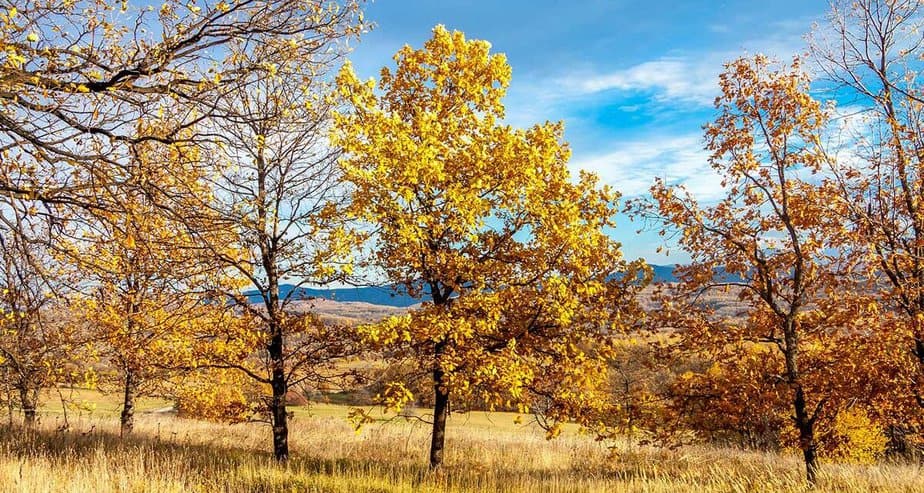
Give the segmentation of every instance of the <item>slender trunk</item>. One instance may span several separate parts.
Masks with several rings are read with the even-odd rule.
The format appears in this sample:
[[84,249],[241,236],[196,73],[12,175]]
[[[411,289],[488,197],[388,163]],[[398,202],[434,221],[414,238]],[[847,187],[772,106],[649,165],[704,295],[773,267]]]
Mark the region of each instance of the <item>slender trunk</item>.
[[806,401],[805,393],[801,383],[801,379],[798,361],[799,355],[799,344],[798,329],[794,320],[788,320],[784,327],[785,350],[784,354],[788,381],[794,392],[793,397],[793,407],[795,414],[795,424],[799,433],[799,446],[802,451],[806,470],[806,480],[811,487],[815,484],[818,469],[817,456],[817,445],[814,434],[814,416],[810,415]]
[[8,416],[8,426],[12,427],[14,419],[13,401],[13,397],[11,383],[9,375],[9,368],[4,366],[4,379],[6,396]]
[[[924,328],[922,328],[922,318],[920,310],[916,310],[912,315],[914,322],[913,345],[912,353],[916,360],[917,364],[917,372],[920,378],[924,378]],[[920,408],[924,406],[924,395],[919,387],[914,389],[914,396]]]
[[806,469],[806,480],[811,485],[815,485],[818,467],[817,458],[817,444],[815,440],[814,429],[814,419],[809,416],[806,406],[804,392],[800,385],[795,391],[794,408],[796,416],[796,423],[799,433],[799,441],[802,452]]
[[[135,401],[139,383],[139,379],[130,363],[122,362],[125,369],[123,403],[120,422],[120,437],[125,437],[129,435],[133,432],[134,423]],[[126,332],[133,338],[136,331],[137,317],[140,312],[140,303],[136,299],[135,294],[133,294],[128,301],[126,324]],[[137,284],[137,280],[129,277],[128,283],[132,288],[132,293],[140,293]],[[134,264],[134,258],[133,256],[130,263]]]
[[280,301],[277,256],[280,252],[277,238],[273,236],[277,230],[279,218],[279,210],[271,212],[267,190],[268,166],[264,154],[264,149],[260,146],[255,163],[256,167],[257,193],[255,198],[257,205],[257,218],[261,263],[267,275],[267,289],[264,300],[269,322],[269,342],[267,346],[271,367],[270,383],[272,391],[270,406],[272,424],[274,457],[278,463],[285,463],[289,459],[287,411],[286,406],[286,395],[288,388],[288,381],[285,371],[284,334],[282,322],[285,317]]
[[36,420],[36,409],[38,393],[36,389],[28,388],[30,387],[26,384],[21,385],[19,390],[21,407],[24,418],[24,423],[26,427],[34,427]]
[[429,466],[432,471],[442,465],[445,445],[445,432],[448,413],[449,397],[449,391],[447,383],[444,380],[445,374],[439,366],[439,356],[442,352],[442,343],[437,345],[436,351],[437,357],[437,362],[433,372],[434,394],[433,422],[430,453],[430,462]]
[[283,463],[288,461],[289,456],[287,415],[286,402],[287,383],[284,369],[283,338],[281,327],[276,323],[271,323],[271,340],[268,348],[272,366],[272,376],[271,381],[272,393],[271,408],[273,435],[273,450],[276,461]]
[[8,422],[8,426],[12,427],[14,419],[14,415],[12,395],[8,387],[7,390],[7,400]]
[[130,370],[126,370],[124,384],[124,391],[120,425],[120,437],[124,437],[131,434],[133,430],[134,421],[135,401],[137,389],[137,382],[134,373]]

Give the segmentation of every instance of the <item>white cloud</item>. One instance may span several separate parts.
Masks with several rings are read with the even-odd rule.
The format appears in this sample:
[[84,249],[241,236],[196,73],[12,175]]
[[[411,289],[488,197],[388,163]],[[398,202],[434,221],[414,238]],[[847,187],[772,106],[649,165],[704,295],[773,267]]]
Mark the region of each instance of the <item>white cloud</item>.
[[580,95],[589,95],[613,90],[624,91],[654,91],[657,101],[679,101],[701,105],[710,105],[717,93],[717,75],[722,67],[722,62],[714,60],[707,64],[683,57],[667,57],[641,63],[625,69],[599,74],[590,74],[576,78],[566,78],[559,82],[568,91]]
[[[709,165],[700,125],[719,92],[718,77],[727,62],[748,54],[763,53],[785,60],[804,49],[803,35],[810,23],[806,18],[775,25],[775,34],[766,38],[747,40],[736,46],[726,46],[711,51],[695,52],[681,48],[632,65],[614,66],[602,59],[593,65],[571,65],[568,73],[554,72],[514,83],[508,101],[508,122],[520,126],[550,119],[564,118],[569,129],[579,129],[579,142],[571,166],[573,170],[583,169],[597,173],[601,179],[629,197],[645,195],[657,176],[674,185],[683,185],[698,199],[705,202],[717,200],[724,195],[721,179]],[[598,120],[594,109],[610,103],[620,111],[637,119],[630,124],[620,123],[620,128],[609,128]],[[638,135],[640,130],[651,137],[636,137],[619,141],[626,131],[629,126],[628,133]],[[594,149],[581,153],[577,149]]]
[[830,131],[834,133],[831,137],[836,137],[843,141],[850,141],[867,134],[871,116],[869,113],[869,108],[859,105],[854,105],[848,104],[836,106],[831,117],[831,127]]
[[603,181],[621,192],[626,198],[646,195],[656,176],[662,178],[669,184],[683,184],[698,200],[707,201],[718,199],[723,193],[719,177],[710,167],[708,161],[709,152],[704,149],[702,138],[698,133],[689,135],[656,137],[623,142],[610,149],[606,153],[583,157],[579,156],[572,160],[571,167],[575,172],[580,169],[590,171],[599,175]]
[[869,155],[876,153],[876,145],[871,143],[877,139],[875,129],[872,125],[876,117],[868,108],[860,105],[837,105],[831,117],[831,123],[824,138],[826,149],[841,172],[850,169],[864,168],[869,165]]
[[606,68],[597,66],[576,74],[569,74],[551,81],[552,92],[564,98],[571,98],[604,95],[611,93],[650,93],[651,102],[661,104],[685,104],[710,108],[719,92],[718,77],[727,62],[748,54],[762,53],[785,60],[792,56],[805,50],[804,34],[810,23],[806,18],[792,21],[774,23],[777,33],[767,38],[747,40],[737,46],[691,54],[684,49],[626,67]]

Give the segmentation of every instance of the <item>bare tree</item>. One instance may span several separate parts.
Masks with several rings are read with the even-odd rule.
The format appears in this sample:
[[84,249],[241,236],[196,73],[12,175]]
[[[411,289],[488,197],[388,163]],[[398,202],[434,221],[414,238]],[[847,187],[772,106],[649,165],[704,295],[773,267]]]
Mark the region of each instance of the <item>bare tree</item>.
[[42,245],[27,238],[48,234],[41,222],[29,220],[26,214],[7,201],[0,211],[0,329],[0,361],[8,394],[14,393],[27,426],[35,424],[40,394],[43,389],[78,377],[73,364],[76,359],[85,334],[81,327],[69,315],[66,299],[55,295],[69,276]]
[[289,459],[286,393],[301,383],[335,379],[343,376],[331,363],[356,348],[349,342],[348,331],[324,325],[317,317],[299,312],[300,286],[330,283],[341,275],[352,243],[336,211],[343,200],[336,162],[339,152],[326,144],[331,111],[324,84],[313,63],[291,59],[277,69],[277,76],[239,82],[223,102],[234,116],[211,120],[219,142],[204,151],[206,161],[218,171],[210,186],[215,190],[215,200],[203,205],[204,215],[188,219],[200,235],[204,224],[234,230],[240,239],[236,245],[213,245],[213,255],[246,280],[248,295],[238,291],[226,292],[247,316],[255,318],[260,334],[260,365],[230,361],[224,366],[238,369],[273,389],[266,401],[272,424],[274,457],[281,462]]
[[833,85],[832,91],[854,111],[852,131],[844,134],[841,156],[849,156],[833,166],[845,203],[849,205],[846,219],[852,226],[847,239],[855,250],[866,258],[874,287],[879,290],[886,303],[902,314],[906,322],[909,351],[916,369],[912,384],[918,406],[924,406],[924,245],[924,122],[924,95],[915,76],[921,71],[924,18],[919,0],[861,0],[834,2],[826,24],[817,28],[811,37],[811,50],[822,72]]

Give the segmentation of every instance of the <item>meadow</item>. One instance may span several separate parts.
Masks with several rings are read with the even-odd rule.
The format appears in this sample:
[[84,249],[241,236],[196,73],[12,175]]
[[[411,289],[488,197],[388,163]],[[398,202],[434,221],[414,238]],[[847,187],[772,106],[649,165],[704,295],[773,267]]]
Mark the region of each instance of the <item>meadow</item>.
[[[543,491],[734,492],[757,491],[786,492],[805,491],[802,461],[796,456],[707,447],[688,447],[672,450],[638,446],[629,442],[601,443],[571,427],[558,439],[547,441],[542,431],[527,419],[517,425],[514,414],[476,412],[450,416],[446,464],[437,472],[428,472],[426,462],[429,428],[419,420],[392,419],[370,424],[356,432],[347,420],[350,407],[318,403],[294,409],[290,439],[293,455],[288,466],[277,466],[271,457],[266,424],[250,423],[230,426],[178,418],[163,409],[170,404],[154,398],[140,401],[135,434],[125,439],[118,438],[117,398],[86,392],[75,397],[86,405],[83,411],[70,410],[68,431],[61,429],[63,418],[60,406],[49,402],[35,431],[5,426],[0,433],[0,491],[19,492],[326,492],[532,492]],[[921,492],[924,470],[920,465],[883,463],[872,466],[825,464],[815,491],[862,492]]]

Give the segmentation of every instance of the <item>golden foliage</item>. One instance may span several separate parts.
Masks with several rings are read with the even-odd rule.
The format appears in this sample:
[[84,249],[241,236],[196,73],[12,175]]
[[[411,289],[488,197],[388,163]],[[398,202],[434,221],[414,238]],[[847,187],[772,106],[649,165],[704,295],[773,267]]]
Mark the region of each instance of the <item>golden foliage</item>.
[[[607,401],[600,388],[609,373],[605,361],[609,337],[632,323],[632,293],[640,284],[641,264],[624,262],[617,244],[604,231],[614,225],[618,194],[586,172],[573,181],[566,164],[571,152],[562,140],[563,124],[548,122],[520,130],[504,124],[504,97],[512,73],[503,55],[491,53],[489,44],[437,26],[421,50],[405,47],[395,55],[396,69],[384,68],[378,81],[360,81],[348,64],[337,77],[338,94],[349,110],[337,115],[333,141],[345,150],[340,162],[346,181],[353,187],[350,213],[376,230],[373,266],[380,267],[390,281],[425,301],[421,307],[405,315],[359,328],[369,343],[415,360],[422,372],[432,373],[436,391],[457,398],[472,396],[493,406],[514,406],[548,413],[550,433],[555,434],[554,421],[585,417]],[[392,407],[400,407],[412,398],[406,386],[396,385],[382,398]]]
[[871,464],[883,457],[888,440],[882,427],[874,421],[863,410],[845,410],[838,413],[834,421],[831,437],[827,439],[825,455],[838,462],[844,462],[866,464]]
[[258,397],[268,391],[257,388],[257,384],[237,370],[205,369],[179,377],[174,392],[178,416],[231,424],[249,421],[260,414],[261,403]]

